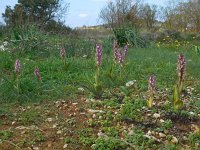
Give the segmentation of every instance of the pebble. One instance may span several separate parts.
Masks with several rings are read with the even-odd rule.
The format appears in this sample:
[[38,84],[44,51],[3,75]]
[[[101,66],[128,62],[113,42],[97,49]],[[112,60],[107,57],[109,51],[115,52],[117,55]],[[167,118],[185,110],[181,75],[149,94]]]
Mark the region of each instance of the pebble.
[[177,144],[178,143],[178,139],[177,138],[173,136],[171,140],[172,143]]
[[147,133],[147,135],[151,135],[153,133],[149,130]]
[[53,120],[53,118],[47,118],[46,121],[48,122],[52,122]]
[[96,114],[93,114],[92,118],[96,118]]
[[14,121],[10,124],[14,125],[16,122],[17,121]]
[[188,140],[186,136],[183,136],[183,140],[187,141]]
[[159,137],[162,138],[166,137],[167,136],[163,133],[159,133]]
[[161,122],[159,123],[163,123],[166,122],[162,119],[158,120]]
[[58,129],[57,134],[61,134],[62,132],[63,131],[59,130]]
[[164,132],[166,134],[170,133],[169,132],[169,130],[165,129]]
[[153,117],[157,119],[158,118],[160,118],[160,114],[156,113],[152,115],[154,116]]
[[131,136],[134,134],[133,130],[129,131],[128,135]]
[[67,148],[68,144],[65,144],[63,147],[63,149]]

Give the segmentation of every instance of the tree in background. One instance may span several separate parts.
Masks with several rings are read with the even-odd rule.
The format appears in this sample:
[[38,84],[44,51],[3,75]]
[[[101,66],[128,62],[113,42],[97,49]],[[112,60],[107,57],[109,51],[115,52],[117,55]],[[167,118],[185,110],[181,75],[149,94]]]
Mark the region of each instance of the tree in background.
[[7,26],[22,26],[26,24],[36,24],[40,26],[44,26],[48,24],[50,22],[55,21],[59,22],[62,18],[67,12],[69,7],[69,3],[65,3],[61,0],[18,0],[18,4],[15,5],[13,9],[9,6],[6,7],[5,11],[2,15]]
[[100,11],[99,17],[103,23],[110,25],[111,28],[121,27],[128,24],[129,25],[136,28],[143,28],[141,27],[147,28],[150,30],[152,29],[156,21],[157,6],[151,6],[147,4],[143,5],[137,0],[136,1],[132,0],[116,0],[115,2],[111,1],[109,1],[105,7]]
[[138,2],[135,2],[134,4],[133,0],[116,0],[115,2],[111,1],[109,1],[105,7],[101,9],[99,16],[100,20],[105,24],[107,24],[112,28],[120,27],[124,25],[125,24],[132,22],[136,22],[133,24],[136,26],[137,15],[138,9]]
[[156,22],[156,17],[157,9],[156,5],[151,6],[147,4],[144,4],[146,5],[140,7],[139,15],[140,21],[141,19],[142,24],[141,26],[148,29],[149,30],[153,29]]
[[186,1],[180,1],[175,3],[174,1],[170,1],[169,5],[163,9],[163,16],[164,20],[163,24],[166,29],[181,31],[186,31],[188,30],[193,31],[200,32],[200,0],[188,0]]

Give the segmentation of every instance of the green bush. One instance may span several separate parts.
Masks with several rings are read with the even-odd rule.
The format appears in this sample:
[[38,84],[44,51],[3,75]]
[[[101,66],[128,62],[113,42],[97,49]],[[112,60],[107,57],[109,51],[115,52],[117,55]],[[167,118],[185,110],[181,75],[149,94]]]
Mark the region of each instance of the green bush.
[[133,46],[136,47],[146,47],[147,45],[147,41],[144,40],[141,36],[138,30],[132,27],[124,26],[125,27],[118,28],[114,28],[113,30],[115,37],[116,38],[119,45],[122,46],[123,46],[128,43]]
[[12,29],[12,33],[11,42],[13,45],[13,47],[12,52],[17,53],[17,55],[21,56],[22,55],[29,55],[30,58],[42,58],[47,57],[50,55],[48,51],[48,47],[50,47],[48,44],[46,35],[41,32],[36,26],[32,25],[26,25],[28,26],[20,27],[15,27]]

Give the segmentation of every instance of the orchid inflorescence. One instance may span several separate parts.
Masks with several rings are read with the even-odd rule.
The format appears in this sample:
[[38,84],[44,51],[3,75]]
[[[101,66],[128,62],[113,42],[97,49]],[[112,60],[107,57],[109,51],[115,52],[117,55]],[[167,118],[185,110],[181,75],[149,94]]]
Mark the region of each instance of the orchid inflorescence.
[[156,77],[153,75],[152,74],[149,78],[148,83],[149,96],[149,100],[148,98],[147,103],[148,107],[150,107],[151,108],[153,104],[154,95],[156,92]]
[[178,57],[178,61],[177,68],[179,81],[178,85],[180,86],[180,83],[181,85],[183,81],[185,76],[186,68],[186,62],[185,58],[183,54],[180,54]]
[[128,45],[126,44],[124,48],[124,52],[122,55],[122,52],[119,47],[119,46],[116,41],[114,41],[113,48],[114,57],[114,61],[117,62],[118,60],[118,62],[122,67],[126,59],[128,52]]
[[40,72],[38,67],[35,67],[34,74],[40,82],[41,78]]
[[149,83],[148,88],[149,91],[154,94],[156,93],[156,77],[153,75],[152,74],[149,78],[148,83]]
[[128,45],[126,44],[124,48],[124,59],[126,59],[128,52]]
[[118,51],[119,47],[116,41],[114,41],[113,48],[114,59],[115,63],[118,61]]
[[124,60],[121,50],[118,50],[118,62],[122,67]]
[[98,44],[96,46],[96,63],[98,68],[101,66],[102,62],[102,46]]
[[66,52],[64,47],[63,46],[60,50],[60,54],[61,58],[63,58],[64,59],[66,55]]
[[185,77],[186,69],[186,62],[185,58],[183,54],[180,54],[178,57],[177,69],[178,77],[178,85],[177,83],[174,87],[173,96],[173,106],[175,110],[177,110],[183,107],[183,102],[180,97],[180,96],[182,92],[183,82]]
[[21,67],[20,60],[18,58],[15,62],[15,71],[17,75],[20,73]]

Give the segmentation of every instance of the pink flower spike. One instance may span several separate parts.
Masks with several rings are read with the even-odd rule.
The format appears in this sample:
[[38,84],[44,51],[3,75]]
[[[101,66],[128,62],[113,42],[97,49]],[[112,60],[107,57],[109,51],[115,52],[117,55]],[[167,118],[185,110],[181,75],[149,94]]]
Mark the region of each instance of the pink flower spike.
[[63,46],[60,51],[60,54],[61,58],[65,58],[66,54],[65,48]]
[[126,44],[124,48],[124,60],[127,56],[128,52],[128,45]]
[[186,69],[186,62],[185,58],[183,54],[180,54],[178,57],[178,62],[177,67],[178,75],[181,80],[184,78]]
[[20,60],[18,58],[15,62],[15,71],[18,75],[20,73],[21,67]]
[[121,66],[122,65],[124,60],[123,61],[123,56],[121,51],[122,50],[118,49],[118,62]]
[[41,80],[41,76],[39,70],[39,68],[37,66],[34,71],[35,76],[39,79],[37,80]]
[[114,41],[113,47],[114,61],[116,62],[118,59],[118,51],[119,47],[116,41]]
[[97,44],[96,47],[96,61],[97,67],[100,67],[102,63],[102,46]]
[[148,88],[151,93],[152,91],[153,95],[156,91],[156,77],[153,75],[152,74],[149,78],[148,82],[149,84]]

